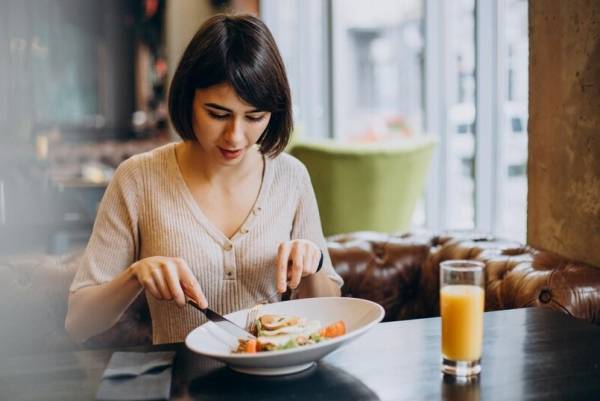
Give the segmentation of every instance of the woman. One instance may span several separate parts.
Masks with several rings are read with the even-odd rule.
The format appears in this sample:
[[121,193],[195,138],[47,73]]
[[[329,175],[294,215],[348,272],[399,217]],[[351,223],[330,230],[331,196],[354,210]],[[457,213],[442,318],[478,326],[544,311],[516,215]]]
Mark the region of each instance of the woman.
[[299,161],[282,152],[288,142],[292,125],[290,90],[281,57],[267,27],[256,17],[219,15],[207,20],[186,48],[173,79],[169,96],[169,110],[174,127],[183,140],[128,159],[119,166],[103,198],[82,263],[72,283],[65,328],[75,340],[82,341],[111,328],[141,291],[145,290],[151,312],[154,344],[183,341],[188,332],[204,321],[202,314],[190,307],[184,308],[186,295],[204,307],[209,306],[224,314],[251,306],[260,300],[277,301],[289,286],[298,297],[339,296],[342,280],[333,270],[320,224],[316,201],[307,171]]

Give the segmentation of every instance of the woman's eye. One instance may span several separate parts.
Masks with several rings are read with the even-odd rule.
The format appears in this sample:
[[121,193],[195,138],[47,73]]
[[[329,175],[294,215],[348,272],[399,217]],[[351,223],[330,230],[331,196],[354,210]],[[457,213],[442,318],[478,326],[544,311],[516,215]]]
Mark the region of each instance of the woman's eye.
[[210,117],[221,120],[228,118],[228,114],[220,114],[212,112],[209,111],[208,113]]
[[260,121],[264,118],[265,114],[261,114],[263,115],[247,115],[246,117],[249,121],[254,122],[258,122]]

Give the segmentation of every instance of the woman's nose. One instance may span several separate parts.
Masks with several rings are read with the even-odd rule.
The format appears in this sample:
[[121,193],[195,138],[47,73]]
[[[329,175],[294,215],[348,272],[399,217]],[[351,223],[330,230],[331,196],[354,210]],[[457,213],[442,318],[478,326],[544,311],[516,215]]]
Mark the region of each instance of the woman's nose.
[[244,122],[237,118],[231,120],[230,124],[228,124],[227,129],[225,133],[225,138],[229,143],[233,144],[237,144],[243,139],[244,135]]

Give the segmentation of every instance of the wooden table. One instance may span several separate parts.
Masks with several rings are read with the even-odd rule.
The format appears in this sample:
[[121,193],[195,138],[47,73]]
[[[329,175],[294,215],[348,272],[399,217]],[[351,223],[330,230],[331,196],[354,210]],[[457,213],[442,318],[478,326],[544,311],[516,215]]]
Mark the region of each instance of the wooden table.
[[[440,372],[440,318],[413,320],[380,324],[359,339],[324,358],[316,367],[299,374],[281,377],[252,377],[232,372],[221,364],[193,354],[182,345],[140,348],[134,350],[156,350],[173,349],[177,350],[171,394],[172,400],[380,400],[562,400],[600,400],[600,328],[548,309],[530,308],[486,313],[482,372],[478,382],[462,385],[445,381]],[[37,355],[20,355],[0,360],[0,400],[93,400],[103,371],[114,349],[108,350],[66,352]]]

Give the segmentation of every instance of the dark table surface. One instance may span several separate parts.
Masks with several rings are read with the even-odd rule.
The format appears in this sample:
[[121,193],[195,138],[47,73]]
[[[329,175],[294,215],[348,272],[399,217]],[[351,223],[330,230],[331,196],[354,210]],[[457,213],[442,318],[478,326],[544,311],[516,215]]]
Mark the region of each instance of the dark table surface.
[[[231,371],[222,364],[191,353],[183,344],[130,349],[140,351],[173,349],[177,350],[171,393],[171,400],[418,400],[600,400],[600,328],[548,309],[530,308],[486,313],[482,371],[478,382],[463,384],[451,383],[440,374],[440,319],[436,318],[412,320],[379,324],[365,335],[321,360],[317,366],[301,373],[280,377],[260,377],[248,376]],[[94,400],[100,377],[114,349],[107,350],[79,351],[5,357],[0,362],[0,400]]]

